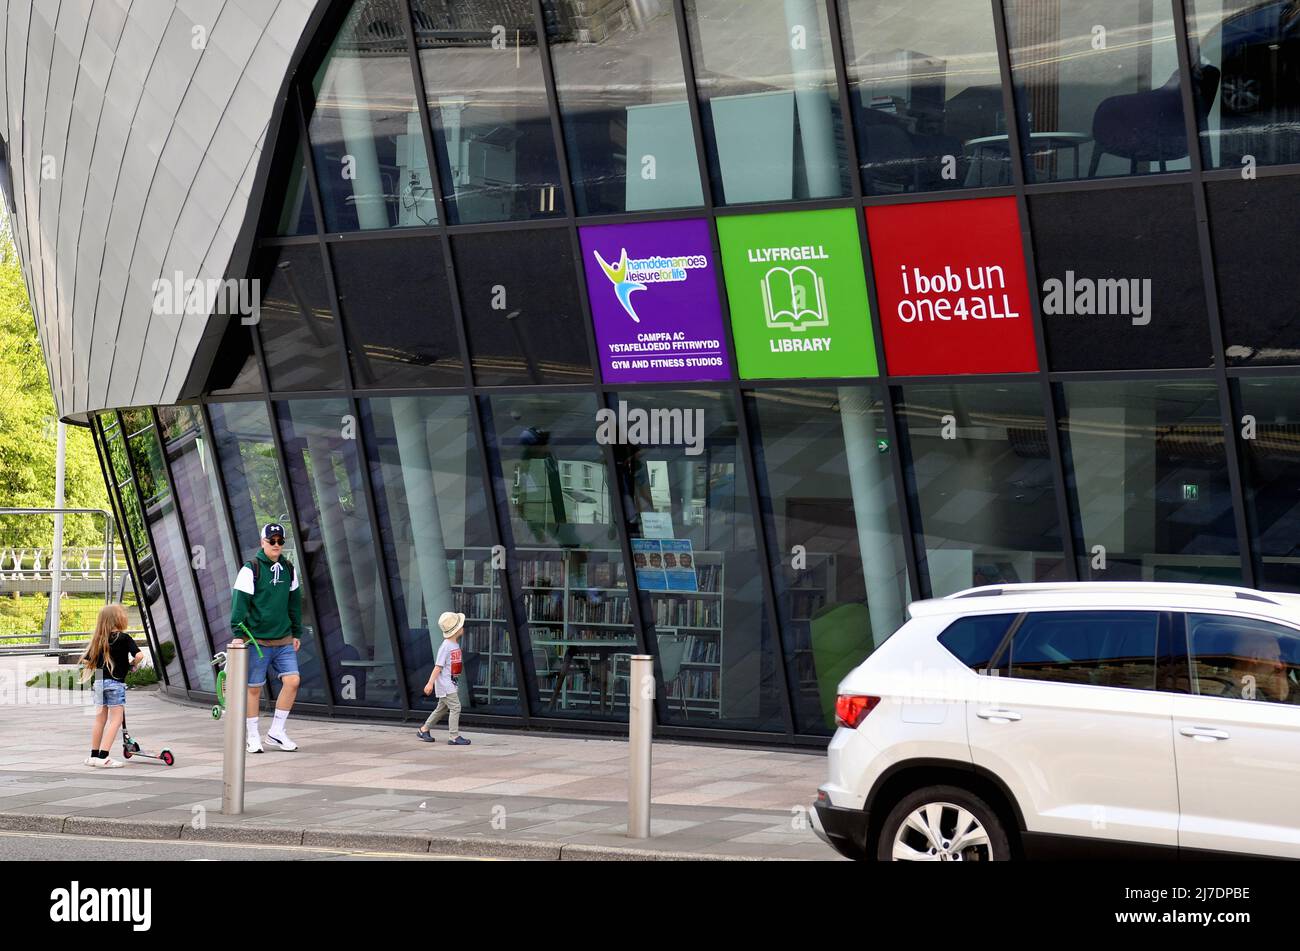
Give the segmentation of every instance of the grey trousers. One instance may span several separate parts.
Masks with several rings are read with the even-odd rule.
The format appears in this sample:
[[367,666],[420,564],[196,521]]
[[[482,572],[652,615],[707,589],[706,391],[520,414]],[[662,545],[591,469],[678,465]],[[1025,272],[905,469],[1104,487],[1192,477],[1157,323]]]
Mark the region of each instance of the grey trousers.
[[458,693],[453,692],[439,698],[438,703],[423,725],[423,729],[427,732],[441,719],[444,713],[449,714],[449,739],[456,739],[459,735],[459,722],[461,710],[461,703]]

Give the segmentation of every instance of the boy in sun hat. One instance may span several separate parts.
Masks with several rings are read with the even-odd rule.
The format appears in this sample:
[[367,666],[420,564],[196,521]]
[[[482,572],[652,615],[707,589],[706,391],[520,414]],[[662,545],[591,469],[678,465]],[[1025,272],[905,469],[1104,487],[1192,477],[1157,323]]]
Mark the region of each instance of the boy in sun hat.
[[438,624],[443,636],[443,641],[438,650],[434,668],[423,691],[426,696],[437,693],[438,704],[417,733],[418,739],[428,742],[435,742],[430,731],[445,713],[449,713],[449,745],[470,745],[471,741],[461,736],[458,729],[461,707],[456,678],[463,670],[462,652],[458,642],[464,632],[465,614],[455,612],[445,612],[439,616]]

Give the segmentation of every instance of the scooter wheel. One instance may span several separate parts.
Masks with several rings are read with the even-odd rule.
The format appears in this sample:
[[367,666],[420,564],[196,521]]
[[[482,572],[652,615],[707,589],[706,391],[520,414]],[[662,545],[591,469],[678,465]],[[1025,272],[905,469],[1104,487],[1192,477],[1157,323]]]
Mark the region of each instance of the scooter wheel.
[[213,706],[211,712],[212,718],[217,720],[221,719],[222,714],[222,710],[220,706]]
[[170,750],[163,749],[160,754],[160,757],[165,764],[170,767],[174,764],[174,757]]
[[133,753],[130,747],[124,747],[122,753],[124,759],[128,759],[132,757]]

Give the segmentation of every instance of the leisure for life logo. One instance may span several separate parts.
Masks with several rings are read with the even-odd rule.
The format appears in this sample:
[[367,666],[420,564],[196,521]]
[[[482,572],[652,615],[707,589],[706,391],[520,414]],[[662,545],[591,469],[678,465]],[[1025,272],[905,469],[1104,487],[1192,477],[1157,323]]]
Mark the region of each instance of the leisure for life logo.
[[1043,282],[1043,312],[1048,315],[1087,316],[1113,316],[1130,317],[1133,326],[1145,326],[1151,322],[1152,279],[1096,279],[1076,277],[1075,272],[1067,269],[1064,280],[1053,278]]
[[649,284],[687,281],[689,269],[708,268],[708,260],[702,255],[666,257],[656,256],[629,260],[627,250],[622,248],[618,265],[610,265],[602,256],[598,250],[593,253],[602,270],[614,286],[615,293],[621,305],[635,323],[640,323],[640,319],[631,301],[631,293],[640,290],[646,290]]
[[151,930],[152,888],[82,888],[75,879],[68,888],[56,888],[51,893],[50,920],[57,923],[89,923],[130,922],[133,930],[138,932]]

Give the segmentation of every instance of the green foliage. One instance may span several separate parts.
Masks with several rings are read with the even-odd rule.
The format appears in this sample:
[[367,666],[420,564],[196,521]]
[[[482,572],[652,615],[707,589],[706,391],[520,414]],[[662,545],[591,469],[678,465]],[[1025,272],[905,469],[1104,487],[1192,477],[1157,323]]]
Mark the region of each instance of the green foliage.
[[77,690],[93,690],[93,679],[84,684],[79,684],[79,667],[43,671],[27,681],[25,686],[32,687],[41,687],[54,689]]
[[[49,597],[46,593],[24,595],[19,598],[0,597],[0,634],[38,634],[43,628],[48,609]],[[60,599],[60,631],[65,632],[93,631],[99,611],[104,602],[103,595],[67,595]],[[129,617],[136,617],[129,611]],[[5,641],[11,645],[15,641]]]
[[159,649],[160,657],[163,667],[170,666],[176,655],[176,647],[174,642],[168,641],[160,642]]
[[128,687],[137,687],[150,686],[159,683],[159,677],[154,667],[142,667],[128,674],[125,682]]
[[[50,507],[54,499],[57,434],[54,422],[56,412],[47,371],[18,258],[7,230],[0,232],[0,507]],[[70,425],[67,429],[66,452],[65,507],[108,508],[106,490],[89,429]],[[0,517],[0,544],[50,546],[54,529],[50,517]],[[103,520],[92,516],[70,516],[65,519],[65,545],[102,545]]]

